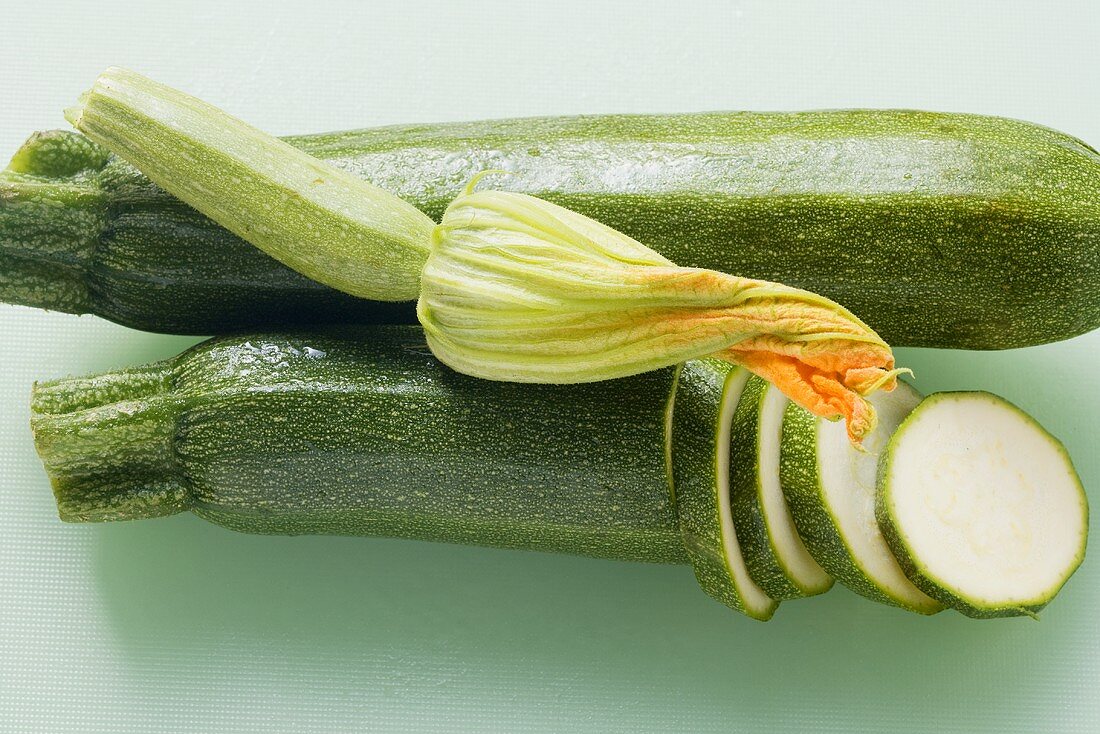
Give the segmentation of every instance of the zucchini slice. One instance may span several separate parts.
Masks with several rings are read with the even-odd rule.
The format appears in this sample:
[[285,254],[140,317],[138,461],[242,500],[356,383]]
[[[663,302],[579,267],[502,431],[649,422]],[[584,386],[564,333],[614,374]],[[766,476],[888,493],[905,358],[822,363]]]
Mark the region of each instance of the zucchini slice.
[[672,428],[672,473],[682,536],[696,576],[701,586],[710,596],[754,619],[768,620],[779,604],[754,582],[742,553],[730,508],[729,475],[731,422],[750,374],[746,369],[715,360],[697,360],[684,364],[676,391]]
[[906,383],[900,382],[893,392],[878,391],[869,398],[878,415],[878,426],[863,442],[864,452],[851,447],[843,423],[821,420],[797,405],[789,403],[784,417],[781,462],[781,483],[799,533],[810,553],[825,570],[848,588],[870,599],[920,613],[933,614],[944,607],[910,582],[883,537],[875,517],[876,471],[879,457],[891,435],[921,400],[921,395]]
[[1053,598],[1082,561],[1085,551],[1088,517],[1087,500],[1080,481],[1062,444],[1019,408],[996,396],[981,391],[931,394],[906,418],[887,445],[879,469],[876,515],[884,536],[910,579],[929,595],[971,617],[1033,616]]
[[760,377],[754,376],[749,379],[733,418],[730,454],[730,493],[734,523],[752,579],[775,599],[797,598],[823,593],[832,587],[833,580],[811,555],[800,538],[781,488],[780,465],[782,420],[789,400],[776,388]]

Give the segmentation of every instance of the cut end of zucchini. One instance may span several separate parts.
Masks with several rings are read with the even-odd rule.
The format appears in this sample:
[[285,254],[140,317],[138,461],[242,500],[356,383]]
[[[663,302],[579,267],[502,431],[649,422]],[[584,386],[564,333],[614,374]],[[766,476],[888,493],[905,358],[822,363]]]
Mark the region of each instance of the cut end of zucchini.
[[4,173],[29,175],[42,178],[69,178],[82,173],[102,170],[107,163],[109,156],[109,151],[80,134],[64,130],[49,130],[33,133],[13,156]]
[[1005,400],[984,392],[937,393],[925,399],[907,418],[889,442],[879,470],[876,516],[885,537],[911,580],[929,595],[971,617],[1033,616],[1051,600],[1084,559],[1087,531],[1087,502],[1082,485],[1063,446],[1029,416]]
[[[780,461],[783,416],[790,401],[779,389],[770,383],[766,385],[760,411],[758,444],[759,458],[759,476],[762,504],[778,560],[791,580],[805,596],[820,594],[832,588],[834,580],[811,555],[798,533],[788,504],[783,494],[780,479]],[[847,435],[845,423],[838,421],[829,424],[840,428]]]
[[748,567],[745,562],[736,532],[730,502],[730,442],[733,417],[750,375],[743,369],[732,372],[727,378],[718,419],[716,440],[717,495],[721,535],[725,559],[730,571],[730,579],[744,605],[748,615],[761,620],[770,619],[778,605],[750,576]]
[[[831,588],[833,580],[808,552],[796,528],[780,483],[780,450],[783,415],[789,400],[778,388],[759,377],[753,376],[746,387],[734,418],[730,464],[730,488],[734,522],[750,572],[756,583],[771,597],[782,600],[806,597],[822,593]],[[844,423],[837,423],[843,432]]]

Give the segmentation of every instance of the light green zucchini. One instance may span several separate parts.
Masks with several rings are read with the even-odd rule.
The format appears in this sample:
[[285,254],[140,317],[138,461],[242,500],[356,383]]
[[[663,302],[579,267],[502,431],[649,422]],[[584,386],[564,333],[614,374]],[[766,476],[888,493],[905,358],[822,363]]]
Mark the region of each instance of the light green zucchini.
[[752,578],[774,599],[788,599],[820,594],[831,588],[833,580],[811,556],[799,536],[782,491],[779,472],[782,417],[788,401],[779,390],[763,379],[753,375],[749,380],[733,417],[729,465],[731,506],[734,525]]
[[725,604],[755,619],[768,620],[779,604],[753,580],[735,529],[730,506],[730,453],[732,420],[750,377],[747,370],[716,360],[688,362],[681,373],[674,401],[671,442],[673,479],[677,495],[677,509],[683,539],[697,578],[704,591]]
[[[507,170],[492,185],[545,198],[622,230],[677,263],[781,282],[822,294],[846,306],[893,345],[992,349],[1023,346],[1068,338],[1100,326],[1100,197],[1100,155],[1079,140],[1036,125],[990,117],[891,110],[587,116],[401,126],[287,139],[290,144],[398,195],[436,219],[472,176],[485,169]],[[0,177],[0,300],[80,313],[89,311],[134,327],[157,331],[208,334],[264,325],[415,319],[410,305],[379,304],[351,299],[301,277],[156,188],[128,166],[79,136],[58,132],[34,135]]]
[[943,605],[922,592],[908,580],[881,534],[875,516],[876,473],[879,457],[890,437],[902,421],[921,400],[920,394],[905,382],[899,382],[896,389],[889,393],[879,391],[869,398],[879,418],[876,429],[864,438],[862,451],[853,448],[842,425],[818,419],[794,403],[788,405],[783,419],[780,470],[781,485],[799,533],[811,555],[829,574],[854,591],[873,600],[925,614],[938,612]]
[[1081,482],[1062,444],[1019,408],[996,396],[980,391],[928,395],[905,419],[889,441],[881,458],[875,515],[888,544],[909,578],[928,595],[970,617],[1033,616],[1054,597],[1083,560],[1088,529],[1088,504]]
[[415,301],[420,291],[421,271],[431,249],[434,221],[412,205],[390,193],[260,131],[205,102],[129,70],[111,66],[65,115],[71,124],[95,142],[120,155],[169,192],[255,246],[313,280],[361,298],[382,301]]

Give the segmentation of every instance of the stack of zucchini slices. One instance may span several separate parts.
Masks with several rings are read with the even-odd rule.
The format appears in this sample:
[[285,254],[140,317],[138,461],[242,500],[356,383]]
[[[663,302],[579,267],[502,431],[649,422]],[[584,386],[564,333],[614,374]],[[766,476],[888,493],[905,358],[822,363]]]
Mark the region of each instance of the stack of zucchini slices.
[[773,386],[743,369],[703,359],[684,366],[678,386],[670,438],[673,482],[684,540],[699,582],[711,596],[755,619],[769,620],[780,601],[820,594],[837,582],[870,599],[926,615],[950,608],[972,617],[1034,616],[1056,594],[1083,559],[1087,532],[1087,503],[1081,483],[1063,446],[1025,413],[1002,399],[984,392],[937,393],[923,399],[908,383],[871,397],[880,421],[860,451],[849,444],[843,424],[820,420],[789,401]]

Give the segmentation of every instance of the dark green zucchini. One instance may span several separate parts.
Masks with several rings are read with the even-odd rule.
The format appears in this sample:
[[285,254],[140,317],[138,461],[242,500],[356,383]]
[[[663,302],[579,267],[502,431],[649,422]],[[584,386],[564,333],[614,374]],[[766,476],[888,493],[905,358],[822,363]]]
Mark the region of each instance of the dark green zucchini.
[[296,336],[228,337],[208,341],[166,362],[93,376],[40,383],[34,390],[32,423],[37,447],[53,483],[61,518],[75,522],[153,517],[187,511],[234,530],[270,534],[385,535],[658,562],[687,562],[666,470],[666,420],[675,381],[675,368],[620,380],[571,386],[524,385],[483,381],[448,370],[429,355],[419,328],[395,326]]
[[[187,511],[235,531],[269,534],[384,535],[655,562],[690,563],[704,591],[754,619],[768,619],[779,601],[763,587],[762,567],[786,573],[780,545],[751,537],[757,527],[769,534],[767,509],[754,501],[735,508],[745,477],[780,463],[766,447],[777,442],[783,403],[771,408],[745,369],[718,360],[700,360],[619,380],[559,386],[485,381],[450,371],[427,352],[421,330],[410,326],[356,326],[302,334],[218,337],[158,364],[36,384],[32,400],[32,429],[63,520],[82,522],[158,517]],[[891,546],[908,574],[914,552],[932,558],[928,548],[908,541],[927,537],[928,511],[902,493],[918,490],[939,496],[995,478],[997,463],[959,461],[958,452],[932,439],[939,433],[998,429],[1005,439],[988,445],[1024,463],[1043,446],[1051,459],[1028,470],[1058,481],[1049,485],[1076,535],[1058,535],[1059,524],[1036,509],[1025,520],[1050,532],[1035,546],[1009,522],[999,529],[972,522],[951,532],[991,531],[1001,545],[978,544],[985,558],[1004,552],[999,573],[1011,584],[1021,580],[1010,562],[1023,552],[1043,569],[1049,552],[1065,559],[1042,599],[1047,602],[1083,555],[1087,511],[1079,481],[1056,441],[1027,421],[991,421],[971,405],[964,421],[942,415],[931,438],[912,429],[891,439],[886,494]],[[785,426],[782,441],[805,447],[822,431],[820,420]],[[920,471],[949,465],[953,483],[920,481]],[[830,487],[839,493],[858,493],[859,476],[836,476]],[[966,507],[983,510],[991,495],[978,493]],[[793,503],[798,527],[807,519],[805,503]],[[1021,510],[1009,508],[989,516],[1015,519]],[[755,412],[763,419],[750,428],[744,417]],[[1022,436],[1009,430],[1016,424],[1030,426]]]
[[[858,110],[797,113],[717,113],[663,116],[598,116],[402,126],[288,139],[293,144],[392,191],[435,217],[478,170],[503,169],[514,174],[493,179],[493,186],[535,194],[588,215],[633,236],[678,263],[782,282],[824,294],[851,309],[893,345],[995,349],[1037,344],[1076,336],[1100,324],[1100,155],[1077,139],[1028,123],[972,115]],[[304,279],[165,194],[129,167],[77,135],[46,132],[27,141],[0,180],[0,300],[74,312],[89,312],[154,332],[213,333],[272,324],[413,320],[412,306],[356,301]]]

